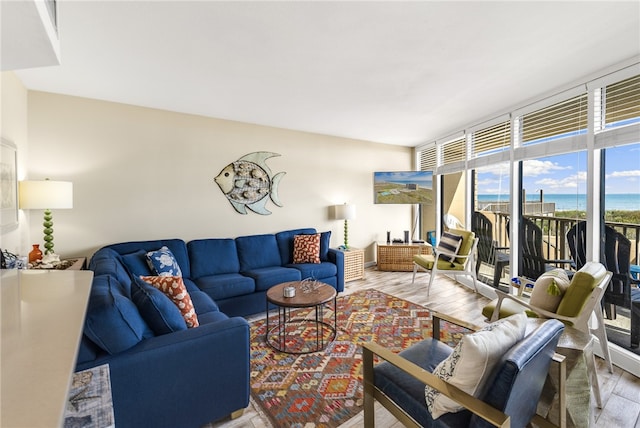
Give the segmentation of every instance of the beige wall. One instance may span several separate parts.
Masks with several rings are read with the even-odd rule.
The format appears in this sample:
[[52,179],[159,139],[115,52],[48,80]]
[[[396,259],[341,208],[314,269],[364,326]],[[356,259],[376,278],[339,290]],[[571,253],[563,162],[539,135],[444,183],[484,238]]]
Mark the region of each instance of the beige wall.
[[[102,245],[123,241],[178,237],[187,240],[208,237],[233,237],[247,234],[270,233],[297,227],[311,227],[332,231],[332,247],[342,244],[343,222],[329,219],[329,205],[347,202],[357,205],[357,218],[349,222],[349,242],[351,246],[368,248],[366,261],[374,260],[373,242],[386,239],[386,229],[399,237],[411,225],[411,206],[373,205],[372,172],[378,170],[412,170],[412,151],[408,148],[286,130],[41,92],[28,92],[29,162],[28,174],[30,179],[68,180],[74,182],[74,209],[54,211],[55,250],[65,256],[89,255]],[[283,208],[267,203],[272,215],[238,214],[212,180],[224,167],[244,155],[255,151],[270,151],[282,155],[266,160],[273,173],[286,171],[279,190]],[[41,212],[33,211],[31,222],[31,236],[34,243],[41,242]]]
[[[26,177],[28,145],[27,120],[27,90],[13,72],[1,72],[0,77],[0,129],[2,138],[10,141],[17,146],[18,180]],[[19,211],[19,223],[17,227],[3,231],[0,235],[0,247],[13,253],[26,255],[30,249],[29,244],[29,229],[27,225],[28,214]]]

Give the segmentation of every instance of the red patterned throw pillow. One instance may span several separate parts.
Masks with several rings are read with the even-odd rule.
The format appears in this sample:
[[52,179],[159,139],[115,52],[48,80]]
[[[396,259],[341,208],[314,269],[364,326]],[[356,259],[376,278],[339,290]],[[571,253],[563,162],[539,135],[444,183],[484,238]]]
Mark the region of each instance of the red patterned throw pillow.
[[184,284],[182,277],[174,276],[140,276],[142,280],[163,292],[177,306],[186,322],[188,328],[190,328],[199,326],[199,322],[190,296]]
[[304,263],[320,263],[320,234],[296,235],[294,236],[293,257],[293,264]]

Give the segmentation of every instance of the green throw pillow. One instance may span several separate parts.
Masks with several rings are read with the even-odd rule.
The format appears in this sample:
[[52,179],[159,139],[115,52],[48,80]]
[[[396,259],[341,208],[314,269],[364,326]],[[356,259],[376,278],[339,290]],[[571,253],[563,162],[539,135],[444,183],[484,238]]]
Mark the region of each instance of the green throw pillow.
[[594,289],[606,274],[606,270],[602,264],[595,262],[588,262],[584,267],[574,274],[570,284],[561,301],[556,311],[557,314],[569,317],[573,317],[577,316]]

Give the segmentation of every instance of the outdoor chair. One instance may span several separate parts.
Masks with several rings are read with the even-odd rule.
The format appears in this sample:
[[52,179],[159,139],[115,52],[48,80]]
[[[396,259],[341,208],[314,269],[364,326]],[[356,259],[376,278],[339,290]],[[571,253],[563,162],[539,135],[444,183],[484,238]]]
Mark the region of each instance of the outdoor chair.
[[[617,319],[617,306],[629,309],[631,322],[630,335],[630,347],[637,347],[640,343],[640,290],[638,286],[640,281],[632,277],[630,269],[631,265],[630,261],[631,243],[624,235],[609,226],[605,226],[604,241],[600,258],[606,269],[612,273],[612,278],[604,292],[603,301],[605,316],[609,319]],[[582,221],[577,223],[567,232],[567,240],[576,268],[580,269],[584,265],[586,258],[586,222]]]
[[442,236],[438,246],[432,248],[433,254],[425,255],[413,255],[413,261],[414,267],[413,272],[412,285],[415,281],[416,273],[419,269],[430,273],[430,277],[427,289],[427,297],[435,276],[439,273],[444,273],[452,275],[457,278],[459,276],[470,276],[473,280],[474,290],[478,292],[475,264],[475,254],[478,241],[474,233],[469,231],[456,229],[452,229],[448,232],[444,232],[443,236],[453,236],[459,239],[458,247],[453,251],[443,245],[443,240]]
[[[471,366],[476,360],[476,348],[457,345],[454,350],[440,341],[440,320],[475,329],[467,324],[434,312],[433,317],[433,337],[424,339],[398,354],[373,342],[363,344],[364,422],[365,427],[375,427],[375,414],[374,405],[375,399],[407,427],[437,427],[498,426],[525,427],[532,421],[541,426],[552,425],[535,413],[552,360],[559,365],[557,382],[561,391],[565,390],[566,363],[564,357],[554,352],[565,325],[556,320],[548,320],[520,340],[501,344],[506,350],[495,357],[493,368],[483,365],[487,360],[485,355],[481,356],[476,368],[478,372],[486,368],[486,372],[478,383],[464,389],[477,391],[472,395],[455,386],[453,376],[439,375],[441,366],[446,366],[452,358],[458,360],[456,368],[458,373],[463,360],[471,361]],[[458,404],[463,410],[441,414],[443,410],[436,410],[432,396],[430,412],[425,395],[435,394],[435,390]],[[563,421],[566,410],[564,396],[559,399],[559,419]],[[499,339],[485,343],[488,352],[497,352],[492,346],[501,346]],[[425,394],[425,385],[434,389]],[[382,361],[374,367],[374,357]]]
[[[561,259],[547,259],[544,254],[543,247],[544,238],[543,232],[538,225],[528,218],[522,217],[520,224],[521,236],[520,234],[521,264],[520,275],[535,281],[540,276],[547,271],[563,265],[570,265],[572,261]],[[509,222],[507,222],[507,233],[509,233]]]
[[[519,295],[515,295],[496,290],[498,297],[483,308],[482,314],[492,322],[521,312],[526,312],[528,316],[538,318],[550,318],[557,319],[568,325],[588,334],[593,334],[598,338],[609,372],[613,371],[607,336],[604,324],[601,302],[604,291],[612,276],[611,272],[607,271],[603,264],[596,262],[587,262],[581,269],[574,274],[568,287],[558,300],[557,309],[553,312],[531,304],[529,300],[523,297],[521,285]],[[589,367],[592,385],[598,406],[601,407],[601,400],[595,367]]]
[[482,263],[492,266],[494,271],[492,284],[494,288],[498,288],[504,268],[509,265],[509,254],[505,252],[509,247],[499,247],[493,233],[493,224],[483,213],[475,211],[472,216],[472,230],[478,238],[476,270],[476,274],[478,274]]

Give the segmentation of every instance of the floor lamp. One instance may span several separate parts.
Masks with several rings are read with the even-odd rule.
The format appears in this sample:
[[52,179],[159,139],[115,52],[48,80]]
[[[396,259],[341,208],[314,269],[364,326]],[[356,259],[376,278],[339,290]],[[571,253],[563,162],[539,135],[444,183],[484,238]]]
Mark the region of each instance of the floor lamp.
[[21,209],[44,209],[44,220],[43,224],[44,228],[45,254],[54,254],[53,225],[51,209],[69,209],[73,208],[73,185],[71,182],[55,181],[46,180],[39,181],[24,181],[20,182],[19,191],[19,205]]

